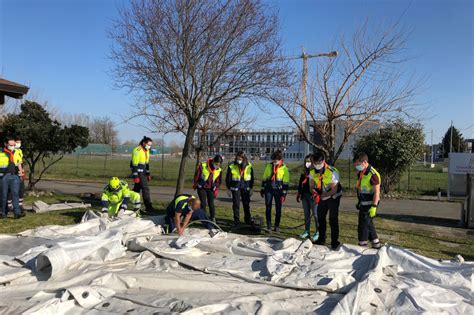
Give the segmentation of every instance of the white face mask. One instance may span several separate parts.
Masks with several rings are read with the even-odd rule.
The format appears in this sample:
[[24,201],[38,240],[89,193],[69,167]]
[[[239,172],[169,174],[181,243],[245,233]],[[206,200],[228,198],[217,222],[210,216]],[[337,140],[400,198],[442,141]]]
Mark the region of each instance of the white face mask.
[[315,164],[315,169],[317,170],[321,170],[323,168],[324,164],[325,163],[318,163],[320,164]]
[[363,171],[365,167],[364,166],[363,164],[358,164],[360,165],[356,165],[355,168],[359,171]]
[[306,162],[305,165],[305,167],[309,169],[311,166],[311,162]]
[[18,141],[15,145],[16,150],[17,149],[20,149],[21,147],[21,141],[19,144]]
[[243,162],[242,160],[237,160],[237,162],[236,160],[237,164],[241,165]]
[[148,150],[150,150],[151,146],[149,145],[145,145],[145,149]]
[[13,146],[9,145],[8,148],[8,150],[13,151],[15,148],[15,146]]

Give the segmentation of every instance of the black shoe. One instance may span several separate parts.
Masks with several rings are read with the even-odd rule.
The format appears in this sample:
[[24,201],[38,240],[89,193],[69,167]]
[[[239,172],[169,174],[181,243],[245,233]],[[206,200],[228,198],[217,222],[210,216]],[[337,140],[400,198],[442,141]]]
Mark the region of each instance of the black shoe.
[[381,247],[381,243],[379,242],[375,243],[373,243],[372,246],[373,249],[380,249]]
[[27,215],[25,213],[21,213],[20,211],[20,214],[16,214],[14,215],[14,219],[18,219],[22,217],[24,217]]
[[280,228],[277,226],[274,227],[274,232],[280,233],[278,232],[280,232]]
[[341,244],[338,240],[337,242],[331,244],[331,249],[333,250],[337,250],[338,248]]
[[325,245],[325,240],[319,239],[318,240],[314,242],[314,244],[319,245]]

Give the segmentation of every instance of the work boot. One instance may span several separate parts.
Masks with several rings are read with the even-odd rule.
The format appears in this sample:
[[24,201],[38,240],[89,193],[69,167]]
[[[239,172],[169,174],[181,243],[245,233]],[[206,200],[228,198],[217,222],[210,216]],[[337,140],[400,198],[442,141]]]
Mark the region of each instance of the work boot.
[[312,237],[311,240],[314,244],[319,238],[319,233],[317,232],[315,232]]
[[309,232],[305,230],[302,234],[301,234],[298,236],[302,239],[305,239],[309,237]]
[[6,219],[7,218],[6,214],[2,214],[4,213],[0,214],[0,219]]
[[324,240],[320,238],[318,239],[314,242],[314,244],[319,245],[325,245],[325,240]]
[[271,230],[271,222],[267,222],[267,228],[270,232]]
[[274,227],[274,232],[279,233],[280,232],[280,228],[277,226]]
[[339,241],[335,241],[337,242],[331,244],[331,249],[333,250],[337,250],[341,244]]

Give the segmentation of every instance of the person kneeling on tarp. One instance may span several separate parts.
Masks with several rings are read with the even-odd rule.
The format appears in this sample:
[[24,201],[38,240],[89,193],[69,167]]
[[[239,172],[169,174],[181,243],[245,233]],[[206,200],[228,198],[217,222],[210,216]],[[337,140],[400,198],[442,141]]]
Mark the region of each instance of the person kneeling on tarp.
[[[167,215],[165,219],[166,224],[169,226],[169,232],[176,230],[179,235],[183,235],[186,228],[190,221],[201,220],[209,220],[206,215],[203,209],[201,209],[201,203],[199,199],[191,195],[184,194],[176,196],[167,208]],[[209,222],[202,222],[205,227],[212,230],[213,225]]]
[[101,199],[102,205],[102,217],[110,217],[122,215],[128,207],[128,203],[132,201],[133,207],[133,211],[137,212],[140,208],[141,204],[140,194],[130,190],[126,181],[123,181],[116,177],[112,177],[109,181],[108,185],[104,188]]

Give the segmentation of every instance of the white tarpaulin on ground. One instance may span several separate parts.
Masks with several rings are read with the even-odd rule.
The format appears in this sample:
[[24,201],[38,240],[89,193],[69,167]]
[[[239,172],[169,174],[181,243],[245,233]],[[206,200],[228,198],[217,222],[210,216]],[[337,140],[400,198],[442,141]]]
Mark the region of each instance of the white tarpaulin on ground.
[[286,313],[383,313],[400,314],[424,312],[454,314],[474,314],[474,304],[472,292],[474,263],[432,260],[395,246],[385,246],[379,251],[345,244],[337,251],[294,239],[281,240],[267,237],[249,237],[221,232],[211,237],[207,230],[191,229],[182,237],[161,234],[162,228],[154,223],[160,221],[125,217],[112,221],[97,218],[93,212],[87,212],[82,223],[72,226],[49,226],[23,232],[16,236],[0,236],[0,313],[51,314],[141,314],[170,313],[203,314],[212,313],[229,314],[254,313],[263,314]]

